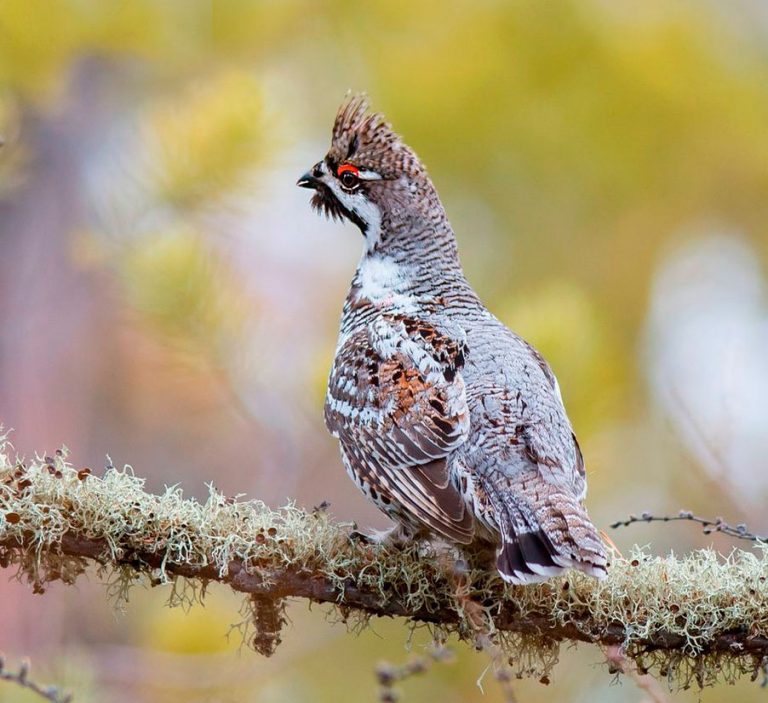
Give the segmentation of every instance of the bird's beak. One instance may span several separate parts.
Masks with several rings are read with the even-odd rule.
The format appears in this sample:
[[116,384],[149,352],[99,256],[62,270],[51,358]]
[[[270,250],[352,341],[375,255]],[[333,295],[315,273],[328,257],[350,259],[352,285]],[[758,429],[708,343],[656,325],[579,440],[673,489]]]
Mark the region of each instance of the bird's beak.
[[299,178],[296,184],[297,186],[305,188],[316,189],[320,183],[319,179],[314,176],[311,171],[308,171]]

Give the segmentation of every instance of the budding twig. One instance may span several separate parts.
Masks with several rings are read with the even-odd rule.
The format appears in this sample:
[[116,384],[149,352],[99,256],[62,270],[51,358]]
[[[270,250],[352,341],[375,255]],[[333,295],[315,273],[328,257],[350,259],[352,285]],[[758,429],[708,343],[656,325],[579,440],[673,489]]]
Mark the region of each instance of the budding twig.
[[23,660],[17,672],[13,672],[7,671],[4,667],[4,657],[0,654],[0,680],[12,682],[35,693],[44,699],[53,703],[71,703],[72,699],[72,694],[61,694],[55,686],[41,686],[28,678],[30,668],[30,664],[28,660]]
[[746,524],[742,523],[735,525],[725,522],[721,516],[713,519],[709,519],[696,516],[690,511],[682,510],[675,516],[655,516],[649,512],[643,512],[640,517],[631,514],[627,520],[613,522],[610,527],[614,529],[623,526],[628,526],[635,523],[640,523],[680,521],[687,521],[696,523],[702,526],[704,534],[709,534],[717,532],[740,539],[756,542],[768,543],[768,536],[762,536],[749,531]]
[[426,656],[414,658],[402,666],[395,666],[386,662],[380,663],[375,670],[380,689],[379,700],[383,703],[393,703],[398,700],[398,694],[394,687],[395,683],[402,681],[415,675],[422,674],[429,670],[434,662],[453,662],[453,653],[443,645],[436,643]]

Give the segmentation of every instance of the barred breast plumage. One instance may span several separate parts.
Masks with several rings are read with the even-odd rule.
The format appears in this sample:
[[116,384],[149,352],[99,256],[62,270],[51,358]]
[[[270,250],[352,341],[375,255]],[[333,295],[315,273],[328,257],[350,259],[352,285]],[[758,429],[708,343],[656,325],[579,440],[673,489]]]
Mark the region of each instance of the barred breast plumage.
[[365,98],[353,97],[338,110],[329,154],[298,181],[300,185],[316,189],[312,205],[329,215],[355,222],[365,237],[365,249],[344,306],[338,344],[329,380],[325,408],[326,426],[339,441],[344,466],[363,492],[397,523],[389,539],[398,540],[435,536],[463,546],[482,541],[496,546],[496,566],[504,579],[517,584],[538,581],[572,567],[601,578],[608,566],[604,546],[582,503],[586,493],[584,462],[564,408],[555,376],[539,353],[487,311],[464,277],[458,258],[455,238],[435,190],[421,162],[379,114],[369,114]]

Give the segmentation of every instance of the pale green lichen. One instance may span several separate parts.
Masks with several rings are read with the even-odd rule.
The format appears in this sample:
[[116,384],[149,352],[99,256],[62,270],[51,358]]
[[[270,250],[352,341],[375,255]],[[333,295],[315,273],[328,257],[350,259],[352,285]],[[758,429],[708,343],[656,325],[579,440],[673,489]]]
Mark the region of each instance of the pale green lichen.
[[[514,612],[516,623],[544,615],[555,625],[573,628],[593,639],[609,631],[623,632],[623,649],[642,669],[653,668],[678,685],[714,683],[758,670],[761,658],[740,651],[745,637],[768,637],[768,550],[764,546],[723,556],[705,549],[683,556],[655,557],[638,548],[627,558],[615,556],[607,579],[599,582],[575,571],[537,586],[506,588],[495,574],[474,569],[465,580],[472,585],[459,589],[452,559],[418,544],[399,552],[349,542],[347,525],[334,524],[324,511],[305,512],[292,504],[275,511],[259,501],[232,501],[212,488],[205,503],[183,497],[180,487],[168,487],[160,496],[145,492],[144,481],[129,468],[108,470],[99,478],[69,466],[64,453],[23,463],[11,457],[9,445],[0,442],[0,566],[12,566],[40,592],[50,580],[74,581],[86,567],[85,560],[62,553],[58,546],[66,533],[101,541],[107,546],[101,569],[113,597],[124,598],[140,572],[153,583],[174,582],[170,604],[188,604],[203,598],[205,583],[174,578],[169,564],[211,569],[222,578],[235,560],[254,573],[273,574],[285,569],[301,569],[335,586],[341,617],[358,614],[344,600],[345,583],[375,595],[384,602],[396,597],[413,613],[458,612],[460,622],[434,625],[441,639],[453,631],[470,638],[477,627],[465,605],[470,600],[510,659],[516,674],[546,676],[558,657],[558,643],[536,631],[493,632],[500,613]],[[283,605],[277,600],[273,612],[264,600],[247,599],[257,629],[255,646],[268,653],[278,641]],[[711,651],[714,640],[725,633],[742,634],[732,652]],[[155,566],[130,562],[136,552],[160,556]],[[670,647],[647,647],[648,641],[658,641],[661,632]],[[362,613],[358,623],[364,625],[368,614]]]

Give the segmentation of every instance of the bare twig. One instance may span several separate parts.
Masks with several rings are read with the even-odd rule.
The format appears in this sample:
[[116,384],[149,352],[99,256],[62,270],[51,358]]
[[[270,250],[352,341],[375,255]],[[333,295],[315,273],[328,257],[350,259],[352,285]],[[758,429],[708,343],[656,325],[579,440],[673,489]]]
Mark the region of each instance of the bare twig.
[[735,525],[726,522],[720,517],[709,519],[696,516],[690,511],[681,510],[676,516],[655,516],[649,512],[643,512],[640,517],[631,514],[627,520],[613,522],[610,527],[614,529],[636,523],[683,521],[693,522],[702,526],[704,534],[719,532],[725,535],[749,541],[768,543],[768,536],[762,536],[749,531],[746,524],[742,523]]
[[19,667],[18,671],[14,672],[9,671],[4,668],[4,657],[0,654],[0,680],[11,682],[35,693],[42,698],[53,703],[70,703],[72,700],[72,694],[63,694],[54,686],[42,686],[29,679],[30,664],[28,660],[23,660]]
[[383,703],[393,703],[398,700],[399,694],[395,688],[395,684],[416,675],[422,674],[428,671],[434,663],[452,662],[454,658],[452,651],[441,644],[435,643],[434,647],[430,649],[427,655],[413,658],[404,665],[396,666],[386,662],[380,663],[376,669],[376,675],[380,688],[379,700]]

